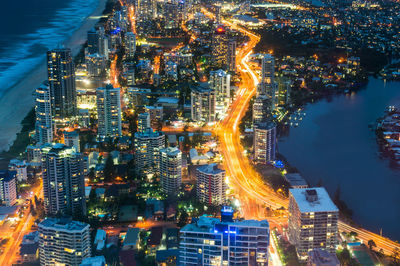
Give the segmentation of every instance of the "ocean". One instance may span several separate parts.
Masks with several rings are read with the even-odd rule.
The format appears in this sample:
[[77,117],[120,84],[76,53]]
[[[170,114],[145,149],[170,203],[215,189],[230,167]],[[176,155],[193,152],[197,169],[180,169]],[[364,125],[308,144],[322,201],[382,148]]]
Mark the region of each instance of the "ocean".
[[0,97],[8,89],[14,85],[45,59],[47,50],[55,48],[60,45],[71,36],[74,31],[79,28],[85,18],[91,14],[97,6],[98,0],[20,0],[18,1],[7,1],[3,3],[0,12],[0,54]]

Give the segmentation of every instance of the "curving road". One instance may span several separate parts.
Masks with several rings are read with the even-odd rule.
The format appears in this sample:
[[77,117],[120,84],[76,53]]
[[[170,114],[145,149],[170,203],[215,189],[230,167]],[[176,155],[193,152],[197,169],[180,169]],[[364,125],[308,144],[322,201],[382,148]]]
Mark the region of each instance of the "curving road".
[[[250,41],[242,48],[238,51],[237,58],[238,67],[242,80],[236,99],[233,102],[225,119],[216,126],[214,132],[219,141],[221,154],[224,156],[224,167],[227,172],[229,186],[234,190],[234,194],[241,204],[241,214],[247,219],[266,219],[265,207],[276,209],[283,207],[287,210],[289,200],[278,194],[264,182],[258,173],[254,170],[246,156],[243,154],[244,150],[240,143],[240,134],[238,129],[238,125],[248,107],[250,99],[255,95],[258,82],[258,78],[254,72],[247,63],[248,57],[259,40],[258,36],[242,27],[236,25],[226,20],[222,20],[223,23],[232,28],[238,30],[249,37]],[[400,244],[391,240],[361,228],[349,225],[343,221],[339,221],[339,231],[348,232],[354,231],[358,234],[358,238],[366,244],[370,240],[374,240],[377,246],[377,250],[382,249],[385,254],[391,255],[394,249],[400,249]],[[287,225],[287,211],[284,211],[284,215],[280,217],[268,217],[269,223],[278,227]],[[206,15],[213,18],[213,14],[203,8],[202,12]]]

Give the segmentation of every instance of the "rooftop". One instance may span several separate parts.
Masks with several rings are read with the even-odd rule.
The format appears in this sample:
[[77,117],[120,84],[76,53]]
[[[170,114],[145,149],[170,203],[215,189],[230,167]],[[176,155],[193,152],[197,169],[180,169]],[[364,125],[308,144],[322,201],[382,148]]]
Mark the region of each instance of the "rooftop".
[[225,170],[219,169],[217,164],[213,163],[214,164],[210,164],[198,167],[197,170],[200,172],[207,174],[219,174],[223,172],[225,172]]
[[205,215],[202,215],[197,221],[190,224],[185,225],[181,230],[181,232],[202,232],[215,233],[214,229],[216,225],[232,225],[238,227],[269,227],[269,224],[267,220],[235,220],[232,222],[222,222],[217,218],[210,217]]
[[[325,188],[321,187],[314,188],[303,188],[289,189],[290,193],[293,197],[298,205],[299,209],[302,213],[315,212],[337,212],[338,209],[331,199]],[[310,199],[312,200],[308,200],[307,197]]]
[[104,256],[97,256],[95,257],[91,257],[83,259],[81,264],[79,265],[82,266],[102,266],[106,265],[106,262]]
[[39,225],[39,227],[59,230],[64,231],[82,231],[89,227],[89,224],[83,223],[84,222],[73,221],[69,219],[65,218],[59,218],[61,219],[55,218],[46,218],[46,219],[42,221]]

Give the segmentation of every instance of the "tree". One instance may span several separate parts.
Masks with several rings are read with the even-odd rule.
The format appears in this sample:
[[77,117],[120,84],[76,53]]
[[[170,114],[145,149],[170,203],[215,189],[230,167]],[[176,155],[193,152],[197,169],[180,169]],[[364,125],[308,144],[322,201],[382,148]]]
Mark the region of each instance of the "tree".
[[375,244],[374,239],[373,241],[372,239],[368,241],[368,245],[371,250],[375,247],[376,247],[376,242]]
[[179,218],[177,225],[177,226],[181,228],[187,224],[189,215],[188,214],[186,211],[187,210],[182,209]]
[[108,182],[112,181],[113,178],[115,173],[115,167],[112,156],[111,157],[111,153],[107,158],[104,169],[104,178],[106,182]]

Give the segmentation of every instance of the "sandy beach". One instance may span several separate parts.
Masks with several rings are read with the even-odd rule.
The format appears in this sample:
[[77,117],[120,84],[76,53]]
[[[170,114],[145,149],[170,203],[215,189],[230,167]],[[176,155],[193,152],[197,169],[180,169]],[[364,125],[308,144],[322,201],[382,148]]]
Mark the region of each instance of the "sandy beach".
[[[47,69],[45,56],[44,54],[42,63],[39,65],[6,92],[0,97],[0,151],[8,150],[8,149],[12,144],[16,137],[16,135],[21,129],[21,121],[34,106],[34,96],[33,94],[37,86],[47,79]],[[85,19],[80,28],[75,31],[70,38],[63,42],[64,46],[70,48],[74,56],[81,50],[81,46],[86,42],[87,35],[86,34],[97,22],[105,7],[106,0],[99,0],[97,7],[91,15]]]

